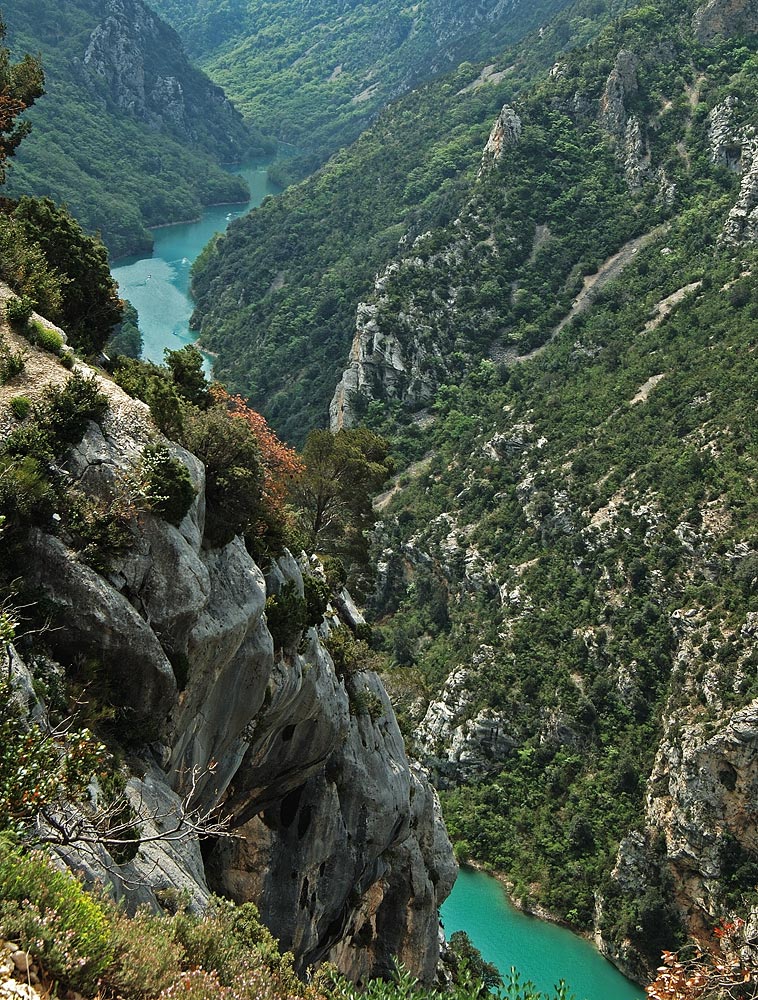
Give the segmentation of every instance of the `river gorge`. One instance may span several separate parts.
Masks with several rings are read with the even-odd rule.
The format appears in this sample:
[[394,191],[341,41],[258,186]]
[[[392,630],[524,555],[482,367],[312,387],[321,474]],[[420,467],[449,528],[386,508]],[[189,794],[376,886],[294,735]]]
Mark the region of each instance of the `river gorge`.
[[[574,1000],[643,1000],[643,990],[620,974],[590,943],[565,929],[519,912],[509,902],[501,883],[484,873],[463,869],[441,913],[447,935],[464,929],[486,960],[496,965],[506,978],[513,966],[523,980],[531,980],[537,988],[548,993],[559,980],[565,981]],[[267,161],[255,161],[237,170],[248,182],[252,198],[246,205],[218,205],[205,210],[202,219],[155,229],[153,256],[123,258],[111,269],[122,294],[138,310],[146,360],[162,363],[165,349],[175,350],[197,339],[188,327],[193,308],[189,290],[191,265],[214,234],[224,231],[229,223],[260,204],[265,197],[278,191],[267,175]],[[211,359],[205,356],[208,371]]]

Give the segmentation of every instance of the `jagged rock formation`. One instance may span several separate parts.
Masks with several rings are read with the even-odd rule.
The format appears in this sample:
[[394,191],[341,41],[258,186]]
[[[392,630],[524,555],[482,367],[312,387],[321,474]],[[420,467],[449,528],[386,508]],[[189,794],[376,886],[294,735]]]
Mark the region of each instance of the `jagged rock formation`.
[[[63,857],[90,877],[112,882],[117,895],[154,905],[166,889],[187,890],[194,906],[202,906],[210,885],[241,901],[254,899],[274,933],[296,954],[299,967],[329,959],[356,978],[389,972],[394,954],[423,979],[432,979],[438,958],[437,907],[453,886],[455,865],[434,794],[421,767],[409,764],[391,705],[378,677],[369,671],[340,676],[315,628],[276,649],[265,619],[265,600],[291,582],[301,596],[308,563],[284,553],[264,576],[238,537],[222,548],[203,547],[205,497],[203,464],[183,449],[171,445],[172,454],[187,467],[198,494],[179,528],[145,512],[133,528],[133,544],[103,575],[83,564],[61,539],[37,529],[30,540],[29,583],[54,604],[65,627],[49,634],[49,648],[62,663],[89,658],[101,662],[141,763],[126,792],[148,812],[175,815],[187,794],[202,812],[220,806],[230,816],[236,840],[221,840],[204,867],[196,837],[179,846],[156,842],[120,867],[104,850],[82,853],[71,847],[59,849]],[[157,437],[146,408],[101,377],[110,405],[102,429],[93,423],[67,460],[67,476],[92,500],[112,496],[115,486],[128,489],[145,444]],[[30,673],[18,664],[19,686],[31,692]],[[345,594],[339,599],[353,618],[357,615]],[[36,378],[32,391],[44,392],[44,382]]]
[[699,41],[705,44],[719,37],[729,38],[742,34],[752,34],[758,31],[758,4],[753,0],[710,0],[698,9],[693,18],[693,30]]
[[505,104],[494,124],[483,153],[482,162],[482,170],[486,169],[499,161],[502,157],[505,149],[519,141],[521,135],[522,125],[521,120],[512,107]]
[[622,50],[617,55],[614,67],[609,76],[599,105],[599,120],[601,125],[613,138],[617,146],[619,160],[622,164],[627,182],[631,191],[638,191],[650,167],[650,156],[643,134],[642,126],[638,116],[627,111],[627,102],[637,94],[639,86],[637,76],[638,58],[632,51]]
[[758,140],[755,125],[742,122],[744,111],[738,98],[731,95],[725,101],[713,108],[709,116],[709,142],[712,161],[742,175],[738,197],[725,222],[721,237],[722,242],[733,245],[755,242],[758,238]]
[[[354,426],[360,419],[355,407],[358,400],[363,407],[371,399],[401,400],[410,406],[419,407],[432,398],[438,381],[434,373],[445,367],[442,351],[410,336],[402,337],[383,328],[380,315],[383,290],[391,278],[403,269],[408,270],[423,266],[419,259],[391,263],[385,272],[375,280],[374,291],[378,298],[378,303],[363,302],[358,305],[356,316],[356,330],[347,367],[336,389],[330,405],[330,426],[333,431]],[[412,316],[400,316],[399,321],[412,329]]]
[[231,160],[240,155],[247,137],[241,117],[222,91],[189,63],[177,33],[139,0],[100,0],[98,13],[101,19],[91,33],[80,63],[82,78],[90,89],[93,99],[139,118],[155,130],[165,130],[193,141],[198,141],[198,125],[211,130],[218,147],[219,157]]

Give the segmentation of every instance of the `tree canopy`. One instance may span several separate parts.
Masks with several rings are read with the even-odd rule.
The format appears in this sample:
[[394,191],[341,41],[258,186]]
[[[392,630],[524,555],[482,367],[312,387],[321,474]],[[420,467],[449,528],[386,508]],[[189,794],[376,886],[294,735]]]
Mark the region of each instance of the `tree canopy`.
[[[12,62],[8,47],[0,45],[0,184],[5,182],[7,158],[13,156],[22,139],[28,134],[31,127],[30,122],[18,119],[44,92],[44,75],[40,61],[27,53],[19,62]],[[0,42],[5,38],[6,30],[4,22],[0,18]]]

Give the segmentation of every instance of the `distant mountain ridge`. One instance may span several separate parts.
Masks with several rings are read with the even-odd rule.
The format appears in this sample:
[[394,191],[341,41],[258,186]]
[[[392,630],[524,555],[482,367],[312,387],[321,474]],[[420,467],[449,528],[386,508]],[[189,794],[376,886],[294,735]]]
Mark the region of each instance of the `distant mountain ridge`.
[[175,32],[139,0],[70,0],[54,7],[43,0],[5,0],[2,7],[12,48],[41,52],[49,91],[28,114],[34,130],[20,152],[7,186],[9,195],[44,194],[65,202],[89,230],[99,229],[112,252],[118,254],[152,245],[146,226],[195,217],[204,203],[245,200],[245,183],[221,170],[218,163],[239,160],[253,151],[262,151],[265,144],[244,122],[221,91],[190,63]]
[[288,0],[262,5],[246,0],[235,0],[220,7],[209,0],[151,0],[152,5],[178,29],[190,50],[213,79],[222,85],[247,117],[280,140],[293,144],[305,154],[300,162],[311,169],[340,146],[352,141],[389,101],[441,72],[449,71],[465,59],[482,59],[540,26],[565,5],[567,0],[538,0],[533,4],[515,0],[479,0],[473,5],[444,0],[424,0],[412,6],[398,0],[322,0],[308,4]]

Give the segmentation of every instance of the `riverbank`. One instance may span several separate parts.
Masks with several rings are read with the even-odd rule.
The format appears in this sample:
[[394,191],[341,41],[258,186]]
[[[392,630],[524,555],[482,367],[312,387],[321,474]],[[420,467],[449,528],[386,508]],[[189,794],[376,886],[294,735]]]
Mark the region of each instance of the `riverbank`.
[[644,994],[639,985],[626,977],[600,953],[591,941],[573,933],[562,923],[543,920],[512,905],[503,880],[494,878],[485,872],[469,867],[462,869],[451,894],[440,909],[446,935],[464,929],[485,960],[496,966],[507,983],[511,968],[516,969],[522,981],[530,980],[545,997],[554,997],[558,983],[563,980],[568,986],[567,995],[575,1000],[644,1000]]
[[648,980],[640,977],[637,970],[632,968],[605,940],[598,931],[590,931],[573,925],[562,917],[550,911],[539,903],[514,896],[515,884],[502,873],[491,869],[480,862],[471,859],[461,863],[461,870],[469,869],[492,878],[500,884],[511,906],[523,914],[559,927],[584,940],[591,946],[622,975],[632,982],[644,986]]

